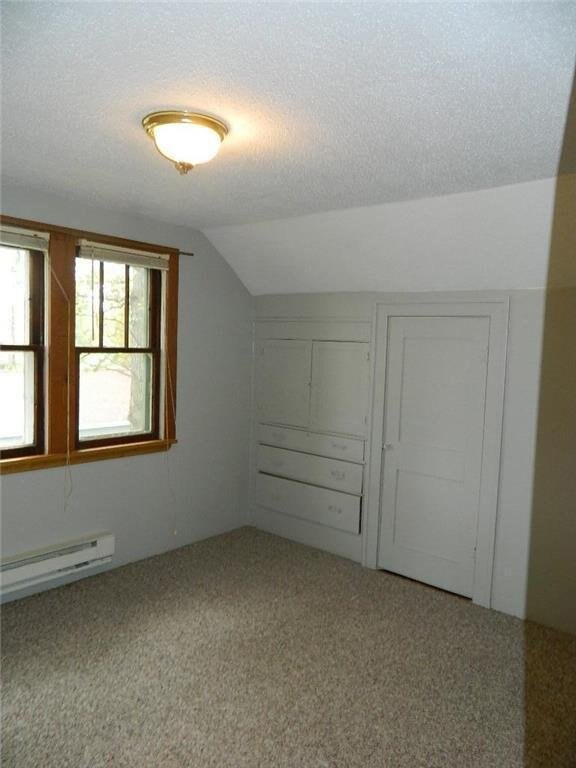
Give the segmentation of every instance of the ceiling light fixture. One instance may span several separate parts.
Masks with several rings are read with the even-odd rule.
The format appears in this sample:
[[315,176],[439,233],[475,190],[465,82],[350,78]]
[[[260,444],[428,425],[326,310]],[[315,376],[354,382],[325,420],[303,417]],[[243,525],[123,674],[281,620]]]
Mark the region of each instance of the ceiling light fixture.
[[180,174],[186,174],[196,165],[208,162],[218,153],[222,142],[228,132],[228,127],[220,120],[208,115],[183,111],[161,111],[149,114],[143,119],[142,124],[149,136],[153,139],[158,150],[162,155],[173,162]]

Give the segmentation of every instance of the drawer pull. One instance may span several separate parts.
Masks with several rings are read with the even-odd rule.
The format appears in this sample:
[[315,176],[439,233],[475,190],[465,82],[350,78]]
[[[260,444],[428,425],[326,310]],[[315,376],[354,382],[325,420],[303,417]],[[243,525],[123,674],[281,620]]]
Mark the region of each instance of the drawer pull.
[[280,459],[271,459],[270,462],[272,466],[277,467],[282,467],[284,464],[284,460]]
[[345,471],[335,470],[331,470],[330,475],[334,478],[340,480],[344,480],[346,476],[346,475]]
[[348,446],[344,444],[334,443],[336,442],[331,442],[331,447],[337,449],[345,451],[348,449]]
[[329,511],[334,512],[335,512],[340,515],[342,514],[342,509],[334,505],[329,505],[328,508]]
[[284,442],[286,438],[286,435],[281,433],[275,432],[272,435],[273,439],[279,442]]

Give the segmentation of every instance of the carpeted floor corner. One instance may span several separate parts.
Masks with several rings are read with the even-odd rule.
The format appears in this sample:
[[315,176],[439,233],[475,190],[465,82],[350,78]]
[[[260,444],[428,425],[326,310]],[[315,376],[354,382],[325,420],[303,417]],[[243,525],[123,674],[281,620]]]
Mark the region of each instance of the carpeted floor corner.
[[3,768],[429,768],[569,768],[576,765],[576,639],[478,607],[462,599],[389,574],[367,570],[351,562],[249,528],[245,528],[3,607]]

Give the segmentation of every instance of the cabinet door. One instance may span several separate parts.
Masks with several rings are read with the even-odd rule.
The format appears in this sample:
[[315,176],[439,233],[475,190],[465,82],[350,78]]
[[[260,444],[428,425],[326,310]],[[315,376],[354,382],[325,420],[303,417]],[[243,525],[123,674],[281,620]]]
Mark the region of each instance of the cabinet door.
[[314,430],[355,435],[365,437],[367,430],[367,416],[369,377],[369,344],[359,342],[314,342],[312,356],[312,383],[310,428]]
[[257,349],[256,388],[256,401],[258,420],[262,422],[270,422],[304,427],[308,426],[309,414],[311,359],[311,342],[294,340],[266,340],[259,343]]

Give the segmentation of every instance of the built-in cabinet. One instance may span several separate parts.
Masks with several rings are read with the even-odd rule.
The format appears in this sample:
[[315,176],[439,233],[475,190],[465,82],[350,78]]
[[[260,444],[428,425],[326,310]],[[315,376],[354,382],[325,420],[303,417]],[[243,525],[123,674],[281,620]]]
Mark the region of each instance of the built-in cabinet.
[[369,344],[364,342],[306,341],[282,339],[267,339],[259,342],[256,353],[256,403],[258,422],[279,424],[305,428],[318,432],[354,435],[360,437],[366,437],[369,375]]
[[[260,329],[255,349],[255,408],[254,503],[257,515],[264,516],[273,531],[292,531],[295,538],[317,545],[323,530],[359,545],[361,525],[370,383],[370,358],[369,331],[355,328],[346,339],[346,326],[337,328],[341,338],[329,338],[333,330],[315,322],[272,326],[270,332],[283,335],[295,327],[300,338],[266,338],[266,326]],[[335,550],[348,551],[345,543]]]

